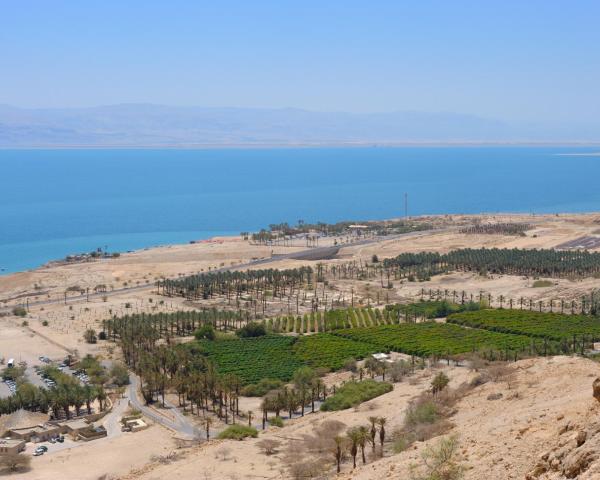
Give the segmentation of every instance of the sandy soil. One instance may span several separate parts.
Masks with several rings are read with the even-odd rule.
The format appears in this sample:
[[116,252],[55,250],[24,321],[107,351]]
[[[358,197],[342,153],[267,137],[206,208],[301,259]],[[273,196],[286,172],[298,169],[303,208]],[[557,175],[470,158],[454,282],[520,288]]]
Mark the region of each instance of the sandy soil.
[[[35,363],[39,355],[60,358],[68,351],[99,354],[106,358],[117,358],[120,354],[110,343],[86,344],[81,336],[87,328],[101,329],[101,321],[113,315],[135,312],[171,311],[211,305],[207,303],[192,305],[182,300],[158,297],[151,286],[156,279],[193,273],[223,266],[237,265],[276,253],[287,253],[304,247],[268,247],[252,245],[238,238],[223,238],[211,242],[155,248],[123,255],[117,259],[69,265],[52,265],[32,271],[0,277],[0,301],[9,306],[23,302],[23,295],[31,295],[29,299],[64,299],[65,288],[76,286],[93,289],[98,285],[107,285],[108,290],[147,284],[147,288],[86,299],[86,295],[70,294],[67,305],[61,303],[32,307],[26,319],[29,326],[21,326],[23,319],[10,316],[0,318],[0,357],[20,359]],[[419,380],[398,384],[393,392],[362,405],[359,409],[327,414],[320,413],[293,420],[282,430],[274,428],[258,438],[241,443],[217,441],[190,449],[177,450],[170,433],[158,426],[145,431],[101,443],[97,441],[76,449],[34,459],[32,471],[14,478],[45,479],[62,477],[95,479],[106,473],[109,477],[154,479],[167,478],[235,479],[250,478],[287,478],[284,453],[265,458],[256,443],[262,438],[276,438],[287,447],[313,431],[315,426],[326,419],[337,419],[350,426],[362,423],[371,415],[385,415],[390,421],[389,431],[401,423],[407,403],[428,386],[430,372],[423,372]],[[453,421],[460,440],[462,460],[467,467],[466,479],[494,479],[522,478],[535,464],[535,456],[552,447],[560,421],[586,416],[594,406],[591,397],[591,375],[597,375],[597,365],[585,359],[557,358],[520,362],[516,382],[512,384],[485,384],[461,402]],[[384,240],[374,244],[342,248],[337,258],[321,263],[366,262],[375,254],[381,259],[409,251],[444,251],[465,247],[498,247],[551,248],[583,236],[600,236],[600,214],[553,216],[501,215],[476,217],[478,221],[519,221],[535,224],[525,237],[459,234],[458,226],[474,222],[473,216],[439,217],[436,221],[447,230],[406,239]],[[326,289],[328,297],[349,299],[353,290],[357,304],[404,300],[414,300],[422,289],[464,291],[476,297],[480,292],[517,299],[521,296],[546,301],[552,298],[575,299],[599,286],[598,280],[553,280],[553,286],[533,289],[532,279],[506,276],[483,277],[463,272],[434,277],[423,283],[395,282],[393,290],[382,289],[378,278],[362,281],[330,281]],[[416,449],[379,460],[350,473],[345,463],[343,478],[406,478],[409,464],[417,461],[425,445],[418,445]],[[447,370],[454,386],[473,375],[465,369],[455,367]],[[319,262],[285,260],[268,264],[268,268],[287,268]],[[175,450],[178,458],[168,462],[151,460],[152,455],[166,455]],[[273,302],[269,311],[286,313],[287,304]],[[258,411],[257,400],[244,402],[243,408]],[[337,384],[346,374],[334,374],[325,380]],[[501,400],[487,401],[489,393],[503,393]]]
[[32,458],[31,471],[12,475],[11,478],[22,480],[54,480],[60,478],[69,478],[81,480],[96,480],[105,475],[107,479],[128,474],[131,470],[140,468],[152,461],[153,456],[165,456],[177,451],[177,447],[170,432],[158,426],[154,426],[141,432],[122,435],[113,439],[104,439],[96,440],[84,445],[55,453]]
[[[597,364],[589,360],[572,357],[551,358],[521,361],[514,365],[516,373],[507,380],[491,382],[475,388],[457,404],[455,413],[450,419],[454,426],[447,435],[456,435],[459,442],[458,461],[465,467],[465,480],[478,480],[485,478],[492,480],[519,479],[532,469],[541,455],[556,444],[559,429],[569,422],[577,422],[587,415],[598,415],[600,404],[591,396],[591,384],[598,371]],[[144,472],[132,474],[123,478],[132,479],[157,480],[163,478],[189,479],[194,478],[219,479],[290,478],[287,468],[287,459],[296,442],[302,442],[303,435],[310,435],[319,424],[326,420],[337,420],[349,427],[366,424],[368,416],[386,416],[388,435],[403,422],[404,414],[408,402],[427,389],[434,371],[426,370],[417,375],[416,379],[395,385],[394,391],[365,403],[358,408],[337,412],[312,414],[289,422],[283,429],[272,428],[260,434],[259,438],[242,441],[215,441],[192,450],[182,458],[168,465],[149,464]],[[373,480],[384,478],[409,479],[411,465],[420,465],[423,451],[440,440],[438,436],[426,442],[419,442],[405,452],[393,454],[388,444],[384,458],[375,460],[370,459],[366,465],[359,464],[355,471],[347,459],[338,478],[331,469],[326,478]],[[443,368],[451,379],[450,386],[455,387],[472,378],[476,374],[463,367]],[[278,454],[268,456],[264,455],[258,445],[263,439],[274,439],[281,443]],[[494,400],[492,394],[501,397]]]

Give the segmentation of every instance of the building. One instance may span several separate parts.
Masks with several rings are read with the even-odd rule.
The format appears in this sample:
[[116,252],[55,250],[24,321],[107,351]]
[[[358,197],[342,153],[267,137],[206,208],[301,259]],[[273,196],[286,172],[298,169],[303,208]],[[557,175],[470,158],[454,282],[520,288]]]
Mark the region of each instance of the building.
[[50,424],[41,424],[31,427],[10,429],[6,434],[12,439],[17,439],[29,442],[37,443],[47,441],[60,435],[60,430],[56,425]]
[[0,439],[0,455],[18,454],[25,449],[26,443],[24,440],[6,438],[8,439]]

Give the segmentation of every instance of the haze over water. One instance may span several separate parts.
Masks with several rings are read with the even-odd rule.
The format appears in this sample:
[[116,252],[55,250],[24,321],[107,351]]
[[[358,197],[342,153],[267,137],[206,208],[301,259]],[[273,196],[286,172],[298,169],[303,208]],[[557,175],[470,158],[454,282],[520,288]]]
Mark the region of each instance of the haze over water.
[[182,243],[221,234],[235,235],[284,221],[295,223],[301,218],[307,222],[396,218],[404,214],[404,191],[409,194],[409,215],[496,212],[546,213],[600,211],[600,191],[593,181],[600,177],[600,158],[592,156],[563,156],[557,154],[598,152],[598,148],[550,147],[404,147],[399,148],[286,148],[264,149],[166,150],[1,150],[0,159],[3,175],[0,209],[0,269],[5,273],[33,268],[50,260],[105,247],[110,251],[123,251],[170,243]]

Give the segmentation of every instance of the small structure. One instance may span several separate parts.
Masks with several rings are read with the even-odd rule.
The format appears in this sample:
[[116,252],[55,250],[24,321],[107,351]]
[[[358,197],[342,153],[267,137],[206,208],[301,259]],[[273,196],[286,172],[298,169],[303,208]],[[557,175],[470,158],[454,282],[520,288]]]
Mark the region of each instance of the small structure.
[[140,431],[146,429],[149,425],[140,418],[123,417],[122,421],[124,430],[134,432]]
[[18,454],[25,449],[26,443],[24,440],[7,438],[5,439],[0,439],[0,455]]
[[73,440],[91,440],[105,436],[107,434],[104,427],[95,427],[92,423],[85,419],[82,418],[73,420],[56,422],[56,424],[62,434],[69,434]]
[[102,426],[95,427],[90,424],[87,428],[79,430],[77,436],[76,440],[80,440],[87,441],[94,440],[100,438],[106,437],[107,433],[106,429]]
[[385,361],[389,360],[389,355],[388,355],[384,353],[374,353],[376,354],[372,354],[372,356],[375,360],[380,361]]

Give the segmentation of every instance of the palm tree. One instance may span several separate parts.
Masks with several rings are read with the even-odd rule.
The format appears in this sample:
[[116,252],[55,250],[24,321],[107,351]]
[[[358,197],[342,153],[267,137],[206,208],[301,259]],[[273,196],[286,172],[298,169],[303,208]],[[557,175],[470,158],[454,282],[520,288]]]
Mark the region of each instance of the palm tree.
[[376,427],[377,421],[378,423],[378,418],[373,416],[368,417],[368,419],[371,425],[370,432],[370,442],[371,440],[373,451],[375,448],[375,439],[377,431]]
[[104,411],[105,406],[105,402],[107,398],[106,392],[102,386],[99,386],[97,390],[96,397],[99,402],[100,410],[101,412]]
[[212,417],[208,416],[206,416],[203,421],[205,428],[207,441],[210,440],[210,428],[213,423],[213,421]]
[[361,432],[356,428],[352,428],[347,431],[347,436],[350,442],[350,453],[353,459],[353,468],[356,468],[356,456],[358,452],[358,447],[360,442]]
[[367,442],[369,437],[369,433],[368,428],[364,426],[360,426],[358,429],[359,435],[359,444],[361,451],[362,458],[363,464],[366,464],[365,450],[366,442]]
[[341,469],[341,463],[343,455],[343,447],[345,442],[344,438],[338,435],[338,436],[334,437],[335,446],[334,450],[334,454],[336,462],[337,469],[337,473],[340,473]]
[[247,412],[248,420],[248,426],[251,427],[251,424],[253,416],[253,412],[254,411],[250,410]]
[[96,395],[96,393],[92,387],[88,384],[86,384],[83,388],[83,396],[85,401],[88,414],[88,415],[91,414],[91,403],[94,399]]
[[386,418],[384,417],[379,417],[377,420],[378,426],[379,424],[379,429],[380,445],[383,447],[384,442],[385,438],[385,430]]

